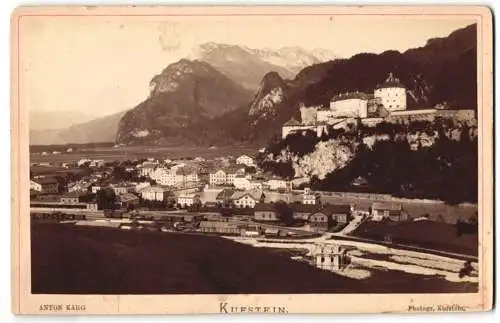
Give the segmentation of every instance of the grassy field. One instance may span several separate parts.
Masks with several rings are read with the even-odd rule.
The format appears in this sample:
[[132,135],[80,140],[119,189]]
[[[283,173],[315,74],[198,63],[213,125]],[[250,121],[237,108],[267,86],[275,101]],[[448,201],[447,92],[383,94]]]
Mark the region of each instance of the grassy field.
[[130,147],[120,147],[116,148],[110,147],[82,148],[70,153],[64,153],[57,155],[43,155],[37,151],[30,154],[30,158],[31,162],[67,162],[79,160],[83,158],[100,159],[107,161],[147,158],[167,159],[174,159],[191,157],[192,158],[197,157],[212,158],[232,155],[236,157],[243,154],[254,154],[257,150],[243,147],[215,147],[211,148],[205,147],[169,147],[147,146],[134,146]]
[[458,236],[455,225],[430,221],[408,222],[389,222],[385,223],[369,221],[361,224],[359,228],[354,231],[352,235],[364,238],[373,239],[383,241],[386,235],[392,235],[392,242],[408,245],[426,248],[459,253],[476,256],[478,255],[478,234],[466,234]]
[[450,283],[439,277],[416,276],[394,271],[376,271],[370,279],[361,281],[347,278],[313,268],[307,264],[291,260],[288,255],[240,244],[216,237],[149,232],[132,232],[113,229],[80,227],[69,225],[33,222],[31,227],[32,275],[32,292],[36,294],[163,294],[261,293],[345,293],[466,292],[475,292],[478,284]]

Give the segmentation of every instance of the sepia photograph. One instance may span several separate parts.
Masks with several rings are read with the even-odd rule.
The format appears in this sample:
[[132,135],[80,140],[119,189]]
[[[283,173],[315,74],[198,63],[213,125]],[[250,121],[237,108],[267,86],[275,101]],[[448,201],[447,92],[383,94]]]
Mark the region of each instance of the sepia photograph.
[[[421,299],[441,297],[433,306],[407,302],[396,310],[411,312],[458,312],[491,309],[492,235],[492,143],[491,12],[480,7],[418,10],[381,8],[307,9],[190,8],[25,7],[13,13],[13,123],[15,128],[13,174],[19,180],[13,184],[14,278],[17,288],[13,311],[43,314],[85,314],[90,308],[80,297],[143,296],[218,295],[208,311],[185,304],[183,312],[239,313],[244,312],[289,313],[303,310],[287,306],[284,298],[269,305],[265,295],[317,295],[355,301],[364,294],[388,301],[420,293]],[[262,295],[262,301],[244,301],[232,306],[230,295]],[[46,297],[59,301],[31,301],[28,310],[21,306],[23,297]],[[342,312],[342,307],[329,308],[327,298],[321,298],[321,312]],[[392,308],[383,302],[366,307],[366,311],[381,311]],[[363,304],[358,304],[345,307],[346,311],[363,312]],[[462,303],[441,295],[452,294],[472,301]]]

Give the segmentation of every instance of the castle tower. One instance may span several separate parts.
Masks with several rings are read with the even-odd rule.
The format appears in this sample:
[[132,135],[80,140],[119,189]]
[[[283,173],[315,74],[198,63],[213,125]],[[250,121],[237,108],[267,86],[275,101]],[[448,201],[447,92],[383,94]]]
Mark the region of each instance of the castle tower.
[[406,90],[404,86],[399,79],[394,77],[392,73],[389,73],[389,76],[383,84],[378,85],[374,91],[374,98],[380,98],[381,102],[387,111],[397,111],[406,110],[407,106],[406,94]]

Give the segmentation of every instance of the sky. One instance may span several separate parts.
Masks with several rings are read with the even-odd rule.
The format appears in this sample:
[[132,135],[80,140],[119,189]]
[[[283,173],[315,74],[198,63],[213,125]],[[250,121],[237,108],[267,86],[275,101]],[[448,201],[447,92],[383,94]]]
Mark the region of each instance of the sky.
[[243,45],[252,48],[278,48],[286,46],[299,46],[305,49],[326,48],[344,58],[363,52],[379,53],[391,49],[400,51],[425,45],[429,38],[446,36],[453,31],[475,22],[469,19],[427,17],[351,16],[332,16],[240,17],[198,17],[194,20],[178,17],[135,17],[126,19],[122,17],[24,17],[21,21],[20,51],[22,103],[30,112],[57,111],[77,112],[98,117],[130,109],[147,98],[151,78],[162,71],[167,65],[187,56],[197,45],[208,42]]

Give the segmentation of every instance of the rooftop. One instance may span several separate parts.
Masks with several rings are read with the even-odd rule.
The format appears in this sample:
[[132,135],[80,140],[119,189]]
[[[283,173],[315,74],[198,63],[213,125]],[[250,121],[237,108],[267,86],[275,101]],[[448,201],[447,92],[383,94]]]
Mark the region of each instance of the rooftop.
[[197,194],[191,193],[187,193],[189,194],[181,194],[180,193],[179,198],[199,198],[199,195]]
[[133,200],[135,200],[140,199],[137,196],[131,193],[127,193],[120,195],[119,198],[121,202],[125,202]]
[[257,203],[254,210],[257,211],[270,211],[274,212],[276,211],[275,206],[274,204],[268,203]]
[[253,157],[245,154],[244,154],[240,156],[239,155],[238,159],[241,158],[252,158],[253,160]]
[[158,192],[162,193],[168,191],[168,189],[161,186],[150,186],[145,188],[140,192]]
[[255,200],[257,200],[256,201],[260,199],[262,195],[262,192],[257,190],[250,190],[248,191],[242,191],[244,192],[237,191],[230,197],[233,199],[239,199],[243,197],[248,195],[249,196]]
[[335,204],[331,205],[328,205],[319,211],[328,215],[335,214],[349,214],[351,210],[351,206],[348,204]]
[[340,101],[344,100],[353,99],[368,100],[374,97],[372,96],[374,95],[356,91],[354,92],[352,92],[342,93],[335,96],[331,99],[332,102],[336,101]]
[[224,189],[217,195],[216,199],[225,199],[232,198],[230,197],[234,194],[234,190],[230,189]]
[[402,209],[402,205],[401,204],[389,203],[382,203],[376,202],[372,204],[372,209],[379,210],[399,211],[403,210]]
[[90,194],[89,192],[82,192],[74,191],[76,192],[71,192],[63,194],[61,197],[66,198],[79,197],[91,195]]
[[293,117],[282,126],[299,126],[302,124],[294,118]]
[[232,228],[236,229],[239,228],[239,224],[233,222],[221,221],[201,221],[199,225],[199,228]]
[[396,87],[401,88],[405,88],[405,86],[400,82],[399,78],[394,77],[393,74],[394,73],[389,73],[389,75],[388,77],[383,84],[381,84],[377,85],[376,89],[385,88],[392,88]]
[[318,211],[318,206],[309,204],[295,203],[290,205],[293,211],[293,212],[304,213],[313,213]]

